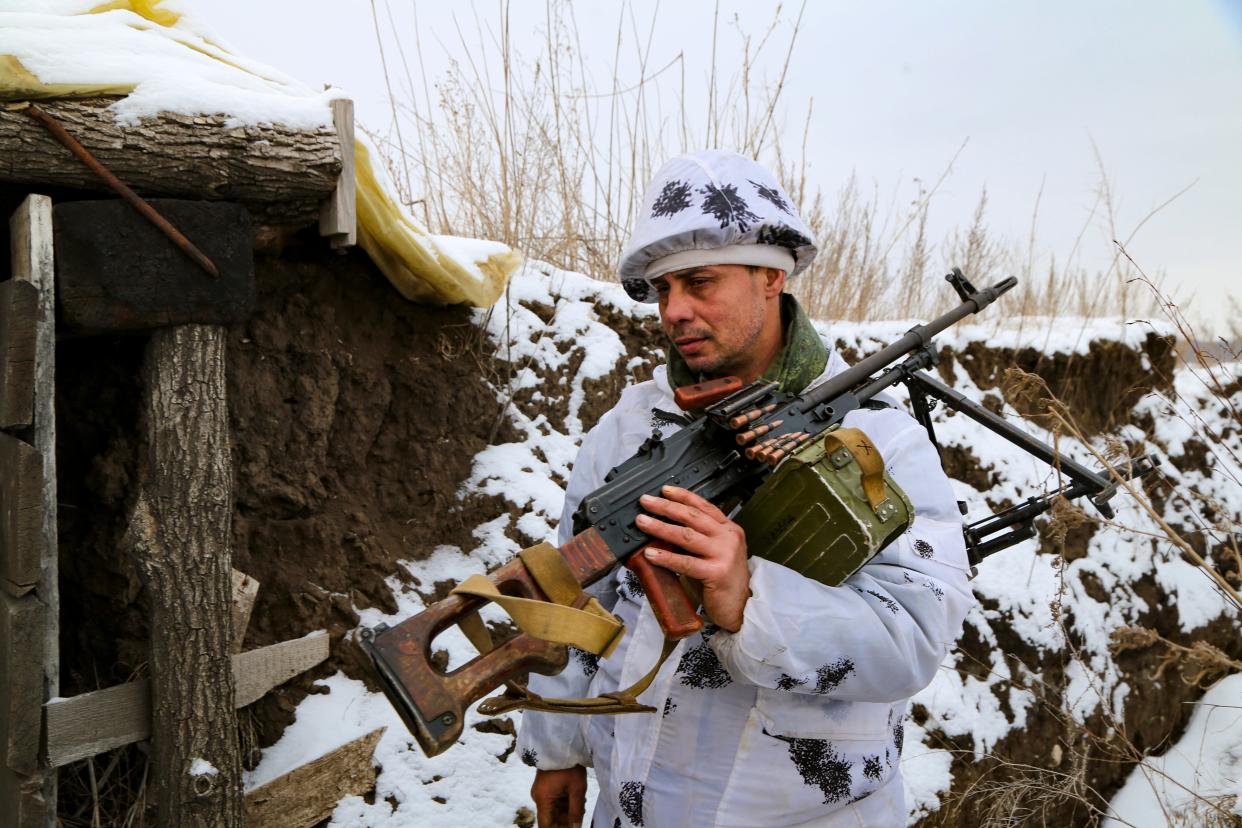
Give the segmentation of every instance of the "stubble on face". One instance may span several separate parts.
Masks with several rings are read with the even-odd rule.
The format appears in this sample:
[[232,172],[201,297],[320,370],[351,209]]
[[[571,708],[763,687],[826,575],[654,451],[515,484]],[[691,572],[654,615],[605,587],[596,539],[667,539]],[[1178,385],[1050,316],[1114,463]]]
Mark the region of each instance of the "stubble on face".
[[[663,325],[666,335],[691,370],[700,374],[720,376],[729,374],[748,363],[763,331],[765,309],[762,282],[752,271],[748,271],[743,291],[729,292],[717,302],[705,306],[700,314],[687,322]],[[705,341],[688,354],[678,343],[688,339]]]

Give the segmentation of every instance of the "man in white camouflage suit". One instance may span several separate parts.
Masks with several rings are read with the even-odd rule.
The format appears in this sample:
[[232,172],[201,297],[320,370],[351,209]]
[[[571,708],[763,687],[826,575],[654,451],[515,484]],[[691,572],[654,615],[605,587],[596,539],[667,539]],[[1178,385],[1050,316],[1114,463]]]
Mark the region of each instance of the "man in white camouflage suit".
[[[517,745],[523,760],[537,769],[533,790],[540,828],[583,824],[587,767],[593,767],[600,791],[591,824],[597,828],[695,828],[711,826],[904,826],[907,818],[900,768],[903,722],[909,697],[928,685],[958,634],[972,599],[958,509],[934,446],[914,419],[891,405],[853,411],[842,425],[863,429],[916,509],[909,529],[838,587],[826,586],[772,561],[748,556],[744,531],[713,505],[687,490],[666,487],[662,497],[644,497],[639,527],[669,548],[653,551],[651,561],[700,582],[708,627],[680,644],[639,700],[663,712],[613,717],[526,712]],[[786,391],[800,392],[847,368],[784,289],[786,281],[810,265],[817,248],[774,176],[748,158],[709,150],[672,159],[655,176],[620,268],[624,287],[638,301],[656,301],[669,342],[668,359],[651,380],[629,388],[583,440],[568,488],[560,528],[562,544],[572,535],[572,516],[581,499],[655,431],[668,435],[685,423],[672,398],[675,388],[715,376],[776,379]],[[662,635],[636,577],[623,568],[591,591],[626,624],[626,638],[607,660],[574,650],[569,666],[556,677],[532,676],[531,689],[546,696],[585,697],[629,686],[650,669],[661,653]]]

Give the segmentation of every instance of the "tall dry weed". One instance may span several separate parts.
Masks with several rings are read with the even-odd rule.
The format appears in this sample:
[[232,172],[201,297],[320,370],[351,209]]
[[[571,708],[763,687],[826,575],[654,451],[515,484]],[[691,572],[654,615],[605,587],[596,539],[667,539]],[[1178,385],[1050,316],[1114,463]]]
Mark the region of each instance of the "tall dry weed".
[[[578,18],[581,8],[563,0],[548,0],[542,11],[543,40],[537,45],[516,43],[510,24],[516,8],[501,0],[495,14],[481,15],[476,8],[459,20],[447,47],[453,57],[446,75],[428,78],[422,32],[397,32],[387,0],[371,0],[376,36],[392,99],[392,128],[374,136],[404,202],[435,232],[497,239],[554,266],[612,280],[647,181],[658,165],[676,153],[711,147],[733,149],[774,168],[821,247],[813,266],[790,286],[815,318],[853,320],[926,317],[942,310],[947,299],[939,278],[955,265],[981,284],[1018,274],[1021,285],[1005,303],[1010,315],[1033,317],[1130,315],[1152,311],[1151,299],[1129,287],[1134,273],[1119,256],[1102,272],[1083,265],[1078,242],[1060,259],[1038,255],[1038,197],[1028,239],[1000,239],[989,229],[986,191],[972,216],[944,239],[928,238],[929,215],[939,189],[952,176],[956,154],[933,181],[912,179],[913,197],[881,192],[853,177],[833,196],[814,183],[808,161],[813,100],[793,102],[786,98],[786,83],[807,3],[788,15],[779,5],[765,28],[749,33],[715,9],[709,34],[700,42],[688,41],[677,54],[652,54],[652,36],[661,23],[658,9],[643,20],[629,3],[593,10],[618,32],[609,55],[587,54]],[[1096,202],[1078,239],[1102,222],[1117,236],[1115,200],[1102,164]],[[706,80],[687,78],[688,53],[709,54]]]

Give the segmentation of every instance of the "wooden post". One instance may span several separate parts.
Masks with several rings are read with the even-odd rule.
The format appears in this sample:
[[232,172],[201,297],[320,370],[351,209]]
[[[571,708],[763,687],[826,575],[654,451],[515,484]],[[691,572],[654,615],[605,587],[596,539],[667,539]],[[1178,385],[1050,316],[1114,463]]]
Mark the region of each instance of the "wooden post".
[[354,113],[353,100],[339,99],[331,102],[334,124],[340,145],[342,165],[335,189],[322,205],[319,220],[319,234],[328,238],[332,248],[339,249],[356,245],[356,184],[354,139]]
[[230,540],[233,503],[233,480],[225,382],[225,330],[216,325],[182,325],[154,331],[148,347],[144,372],[147,437],[146,475],[127,535],[149,593],[151,642],[152,767],[159,826],[229,826],[242,824],[241,768],[233,703],[235,688],[230,656],[232,641]]
[[[56,476],[56,437],[54,403],[55,353],[55,299],[52,206],[50,197],[31,194],[12,215],[10,224],[12,287],[8,296],[15,304],[16,319],[23,319],[23,326],[6,335],[6,379],[20,378],[13,386],[3,389],[7,401],[14,400],[4,425],[12,427],[30,424],[21,434],[32,443],[36,457],[19,448],[14,455],[23,475],[26,490],[39,478],[35,466],[41,466],[40,520],[37,533],[20,529],[21,519],[14,524],[14,543],[35,543],[38,552],[18,548],[7,550],[18,560],[38,559],[38,576],[33,596],[25,596],[17,613],[30,635],[39,635],[43,701],[59,695],[59,605]],[[56,771],[32,766],[24,777],[15,777],[13,768],[0,768],[0,790],[7,791],[20,824],[56,826]],[[31,511],[29,491],[10,492],[10,504]],[[37,293],[36,308],[32,321],[20,294],[30,294],[29,284]],[[12,340],[12,335],[29,335],[28,323],[33,321],[33,347]],[[21,364],[33,354],[33,371]],[[36,633],[28,627],[37,616],[39,629]],[[29,604],[34,600],[41,604],[37,610]]]

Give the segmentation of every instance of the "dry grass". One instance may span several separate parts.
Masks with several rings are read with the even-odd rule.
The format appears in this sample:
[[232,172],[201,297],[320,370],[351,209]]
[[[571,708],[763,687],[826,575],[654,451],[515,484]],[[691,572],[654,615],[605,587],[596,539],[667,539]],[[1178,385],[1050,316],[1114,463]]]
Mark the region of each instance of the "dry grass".
[[103,826],[123,826],[127,828],[140,828],[146,823],[148,776],[149,766],[145,752],[137,745],[130,745],[65,766],[59,771],[58,780],[59,820],[67,828],[99,828]]
[[[1102,271],[1088,269],[1079,261],[1082,238],[1101,225],[1119,239],[1113,191],[1102,164],[1095,202],[1073,247],[1058,259],[1038,253],[1039,198],[1035,199],[1028,239],[998,239],[988,228],[986,191],[968,222],[939,241],[928,237],[928,218],[940,188],[952,175],[955,156],[933,182],[913,180],[914,195],[882,194],[852,178],[836,195],[826,194],[810,180],[807,160],[813,99],[804,112],[790,113],[783,96],[789,64],[800,37],[803,6],[788,15],[779,6],[763,31],[750,34],[715,11],[709,39],[687,43],[678,54],[652,55],[652,35],[660,23],[657,13],[642,21],[627,3],[599,13],[613,15],[618,33],[610,55],[586,54],[575,7],[561,0],[548,0],[543,10],[543,42],[520,49],[509,28],[514,9],[504,0],[485,19],[475,10],[458,24],[447,47],[455,57],[447,73],[433,82],[427,75],[423,39],[417,23],[408,34],[396,31],[388,0],[371,0],[376,36],[392,99],[392,125],[386,134],[373,134],[401,198],[434,232],[502,240],[536,259],[603,279],[615,279],[616,266],[648,179],[659,164],[676,153],[707,147],[725,147],[752,156],[776,170],[821,247],[815,264],[792,288],[816,318],[853,320],[924,317],[942,311],[946,293],[938,282],[951,266],[959,266],[980,284],[1017,274],[1021,286],[1006,303],[1011,316],[1129,316],[1154,312],[1151,296],[1130,286],[1136,272],[1120,254]],[[690,110],[700,91],[687,74],[687,53],[710,55],[703,111]]]

